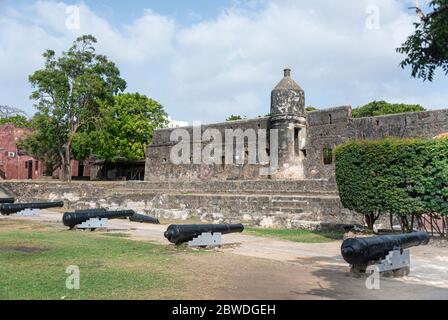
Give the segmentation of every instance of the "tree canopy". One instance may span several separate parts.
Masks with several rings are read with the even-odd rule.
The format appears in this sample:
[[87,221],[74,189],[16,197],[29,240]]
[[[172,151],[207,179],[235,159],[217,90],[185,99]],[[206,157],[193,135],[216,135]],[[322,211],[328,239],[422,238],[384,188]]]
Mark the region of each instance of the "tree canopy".
[[408,38],[397,51],[407,56],[401,63],[402,68],[410,66],[412,70],[412,76],[426,80],[432,81],[437,68],[442,68],[447,76],[448,72],[448,0],[432,0],[429,5],[432,11],[426,15],[417,7],[417,12],[421,19],[419,22],[415,23],[415,33]]
[[0,118],[0,125],[6,124],[11,123],[9,124],[13,124],[17,127],[30,127],[31,124],[27,117],[22,115],[14,115],[16,116],[3,117],[5,118]]
[[356,108],[352,110],[352,117],[357,118],[377,116],[383,115],[403,113],[410,112],[414,112],[425,111],[425,108],[420,105],[416,104],[417,105],[409,104],[395,104],[389,103],[385,101],[373,101],[363,106]]
[[[94,45],[97,41],[92,35],[85,35],[76,39],[70,49],[58,58],[53,50],[48,50],[44,53],[45,63],[44,68],[36,71],[28,78],[34,89],[31,98],[36,101],[39,119],[51,119],[51,130],[37,126],[35,137],[41,136],[45,132],[51,135],[50,139],[57,145],[51,146],[57,149],[62,168],[62,179],[71,180],[71,170],[70,161],[73,157],[73,141],[78,140],[77,135],[84,134],[92,129],[98,115],[101,103],[106,102],[112,103],[114,96],[126,88],[126,83],[120,76],[120,72],[114,63],[108,60],[106,56],[97,54]],[[32,138],[27,143],[33,142]]]
[[234,121],[243,120],[247,118],[246,116],[234,115],[232,115],[225,120],[229,122]]
[[167,126],[167,115],[162,106],[157,102],[144,95],[136,93],[125,93],[115,97],[113,102],[103,102],[100,107],[100,115],[96,124],[96,129],[88,134],[82,135],[78,135],[74,146],[82,146],[80,151],[74,152],[79,154],[83,150],[89,149],[92,154],[100,159],[112,162],[120,159],[129,160],[139,160],[144,159],[146,147],[152,141],[153,131],[157,128],[161,128]]

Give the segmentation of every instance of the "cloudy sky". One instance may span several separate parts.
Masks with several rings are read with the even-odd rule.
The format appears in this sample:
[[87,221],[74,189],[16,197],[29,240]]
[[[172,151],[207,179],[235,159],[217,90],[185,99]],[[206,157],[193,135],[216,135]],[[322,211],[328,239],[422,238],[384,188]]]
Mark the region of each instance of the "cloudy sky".
[[[172,118],[177,120],[210,122],[223,120],[232,113],[253,117],[269,113],[270,91],[281,78],[283,66],[291,66],[293,77],[306,92],[307,104],[321,108],[345,105],[359,106],[373,100],[387,100],[391,102],[419,103],[430,109],[448,107],[448,78],[439,72],[434,82],[426,83],[410,77],[410,71],[398,67],[402,57],[394,51],[412,33],[416,15],[408,7],[416,4],[414,0],[258,0],[246,1],[200,0],[74,1],[44,1],[0,0],[0,103],[22,108],[30,115],[34,114],[33,102],[28,99],[31,91],[27,76],[43,65],[42,53],[50,48],[59,53],[68,48],[76,37],[83,34],[92,34],[98,38],[97,51],[106,55],[117,64],[128,84],[128,92],[141,92],[162,103]],[[421,5],[429,1],[420,0]]]

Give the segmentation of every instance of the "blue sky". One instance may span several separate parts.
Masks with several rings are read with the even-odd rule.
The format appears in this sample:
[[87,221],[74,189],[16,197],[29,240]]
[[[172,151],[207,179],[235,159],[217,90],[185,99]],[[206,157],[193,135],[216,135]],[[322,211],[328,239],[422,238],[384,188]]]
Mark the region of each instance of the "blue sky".
[[[214,0],[142,1],[48,1],[0,0],[0,104],[8,104],[23,108],[31,115],[35,112],[32,102],[28,98],[32,90],[27,80],[28,75],[43,65],[41,54],[50,47],[58,52],[66,50],[77,36],[88,33],[95,35],[98,39],[97,51],[106,55],[117,64],[128,83],[128,92],[141,92],[161,102],[172,117],[178,120],[211,122],[221,121],[231,114],[239,114],[254,117],[268,113],[270,91],[280,79],[284,65],[291,67],[293,77],[306,91],[307,104],[322,108],[344,105],[358,106],[373,100],[387,100],[393,102],[419,103],[430,109],[448,107],[448,89],[447,80],[440,71],[433,84],[410,78],[410,70],[402,70],[398,65],[402,58],[394,50],[412,33],[416,15],[407,7],[415,5],[415,0],[280,0],[222,1]],[[78,8],[79,24],[74,28],[67,25],[72,13],[71,8]],[[430,1],[420,0],[422,7]]]

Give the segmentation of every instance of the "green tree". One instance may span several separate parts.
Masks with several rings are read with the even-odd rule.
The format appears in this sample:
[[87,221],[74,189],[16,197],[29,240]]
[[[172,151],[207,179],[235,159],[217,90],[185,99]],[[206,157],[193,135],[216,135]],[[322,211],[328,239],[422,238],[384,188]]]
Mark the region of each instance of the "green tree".
[[246,116],[234,115],[232,115],[225,120],[229,122],[233,121],[236,121],[243,120],[247,118]]
[[144,95],[136,93],[133,94],[127,93],[115,97],[113,103],[105,102],[100,106],[100,117],[98,118],[96,130],[87,135],[79,137],[75,144],[77,146],[85,146],[80,149],[85,151],[89,142],[95,142],[90,147],[92,154],[101,159],[112,162],[119,159],[134,160],[139,160],[144,159],[146,147],[151,143],[153,135],[155,129],[167,126],[167,115],[162,105]]
[[429,5],[433,12],[425,15],[419,8],[416,8],[421,20],[415,24],[415,33],[409,37],[402,47],[398,48],[397,52],[404,54],[407,56],[401,63],[402,69],[409,65],[412,70],[412,76],[426,80],[432,81],[434,76],[435,70],[440,67],[445,71],[446,76],[448,73],[448,0],[432,0]]
[[363,106],[356,108],[352,110],[352,117],[357,118],[377,116],[383,115],[403,113],[410,112],[415,112],[426,111],[421,105],[401,104],[392,104],[385,101],[373,101]]
[[38,111],[30,121],[30,126],[33,130],[32,134],[20,141],[18,141],[18,148],[25,151],[29,154],[43,162],[45,166],[46,175],[51,176],[55,170],[61,167],[63,155],[63,151],[62,147],[64,143],[63,136],[58,135],[60,123],[54,118],[39,112]]
[[304,109],[308,112],[310,112],[318,110],[317,108],[312,106],[309,106]]
[[336,178],[342,203],[345,207],[365,216],[366,223],[371,230],[374,223],[382,214],[396,215],[400,219],[403,230],[411,231],[415,220],[423,214],[437,213],[446,216],[448,215],[448,139],[435,140],[431,139],[389,139],[374,141],[352,141],[336,148]]
[[0,125],[6,124],[8,123],[13,124],[17,127],[28,127],[31,125],[30,122],[26,116],[20,115],[17,115],[8,117],[2,118],[0,118]]
[[62,173],[61,178],[67,181],[71,180],[71,170],[70,161],[73,157],[73,140],[79,140],[76,135],[83,134],[92,129],[93,124],[98,115],[101,102],[113,102],[113,97],[126,88],[126,83],[120,76],[120,72],[113,62],[109,61],[107,56],[96,54],[94,46],[96,39],[90,35],[85,35],[76,39],[72,47],[57,58],[54,51],[49,50],[44,53],[45,63],[44,68],[33,73],[29,78],[30,82],[35,90],[30,97],[37,102],[36,107],[41,115],[50,119],[56,123],[49,132],[53,135],[52,140],[61,144],[57,146],[61,151],[59,155],[61,161]]

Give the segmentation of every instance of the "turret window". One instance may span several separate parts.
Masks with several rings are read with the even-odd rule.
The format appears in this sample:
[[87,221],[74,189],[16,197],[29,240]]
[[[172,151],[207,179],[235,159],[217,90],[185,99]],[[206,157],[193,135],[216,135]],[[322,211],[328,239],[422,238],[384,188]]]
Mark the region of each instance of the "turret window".
[[295,128],[294,131],[294,144],[295,154],[296,156],[300,155],[300,128]]
[[329,148],[324,148],[323,151],[323,161],[324,165],[332,165],[333,163],[333,149]]

